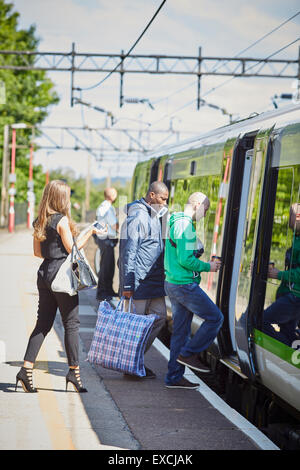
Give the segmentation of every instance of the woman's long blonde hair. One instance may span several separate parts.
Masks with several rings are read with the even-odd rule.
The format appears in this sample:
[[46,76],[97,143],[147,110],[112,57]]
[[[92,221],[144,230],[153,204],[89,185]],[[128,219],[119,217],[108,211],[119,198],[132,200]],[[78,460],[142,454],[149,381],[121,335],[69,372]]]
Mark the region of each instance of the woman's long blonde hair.
[[58,180],[53,180],[46,185],[44,189],[38,212],[38,216],[34,224],[34,230],[33,237],[38,241],[44,241],[46,238],[46,227],[51,216],[56,213],[60,213],[67,216],[73,236],[77,235],[76,223],[71,219],[70,208],[71,210],[70,193],[70,188],[64,181]]

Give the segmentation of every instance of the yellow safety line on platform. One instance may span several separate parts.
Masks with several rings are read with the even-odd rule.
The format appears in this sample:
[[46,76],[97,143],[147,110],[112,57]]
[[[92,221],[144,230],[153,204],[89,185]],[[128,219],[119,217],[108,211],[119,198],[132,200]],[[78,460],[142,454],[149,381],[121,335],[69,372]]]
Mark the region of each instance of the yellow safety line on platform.
[[[53,390],[53,384],[49,372],[46,348],[42,347],[39,353],[39,366],[41,362],[45,365],[44,370],[38,369],[34,369],[34,381],[35,385],[38,389],[38,397],[40,406],[53,447],[53,450],[76,450],[70,433],[67,428],[62,415],[59,410],[58,403]],[[36,306],[29,294],[26,294],[23,290],[22,295],[22,309],[25,314],[25,317],[28,333],[30,335],[34,326],[33,319],[37,318],[32,316],[36,310]]]

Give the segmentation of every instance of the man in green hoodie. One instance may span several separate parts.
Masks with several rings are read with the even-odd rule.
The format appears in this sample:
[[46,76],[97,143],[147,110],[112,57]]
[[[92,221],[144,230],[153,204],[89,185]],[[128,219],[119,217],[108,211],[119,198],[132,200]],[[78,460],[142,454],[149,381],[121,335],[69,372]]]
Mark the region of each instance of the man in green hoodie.
[[[199,384],[192,383],[183,377],[185,366],[203,372],[210,372],[208,368],[198,359],[198,353],[204,350],[213,342],[223,322],[223,315],[219,309],[199,286],[201,279],[201,272],[218,271],[221,265],[220,261],[205,262],[199,259],[200,253],[193,221],[194,222],[205,216],[209,208],[210,202],[206,195],[200,192],[191,194],[183,212],[174,213],[171,217],[169,223],[169,237],[166,241],[164,262],[166,278],[165,289],[172,305],[173,327],[170,348],[170,359],[168,365],[168,371],[165,381],[167,388],[181,388],[192,389],[197,388]],[[203,323],[191,339],[190,336],[193,313],[204,319]]]

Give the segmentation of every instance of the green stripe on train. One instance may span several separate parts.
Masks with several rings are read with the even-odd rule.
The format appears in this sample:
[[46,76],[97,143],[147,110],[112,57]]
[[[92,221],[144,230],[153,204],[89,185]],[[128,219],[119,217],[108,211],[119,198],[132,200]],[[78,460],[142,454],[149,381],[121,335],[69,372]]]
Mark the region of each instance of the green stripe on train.
[[300,369],[300,349],[296,350],[267,335],[259,330],[254,329],[254,342],[259,346],[275,355],[297,368]]

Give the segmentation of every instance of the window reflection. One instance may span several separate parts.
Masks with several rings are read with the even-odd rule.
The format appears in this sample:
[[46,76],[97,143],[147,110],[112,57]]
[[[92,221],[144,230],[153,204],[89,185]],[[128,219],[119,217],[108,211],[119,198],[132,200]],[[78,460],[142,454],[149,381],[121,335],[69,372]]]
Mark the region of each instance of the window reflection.
[[263,320],[263,328],[265,333],[290,347],[299,337],[300,307],[300,214],[299,191],[299,168],[284,168],[279,170],[276,197],[270,256],[265,305]]

